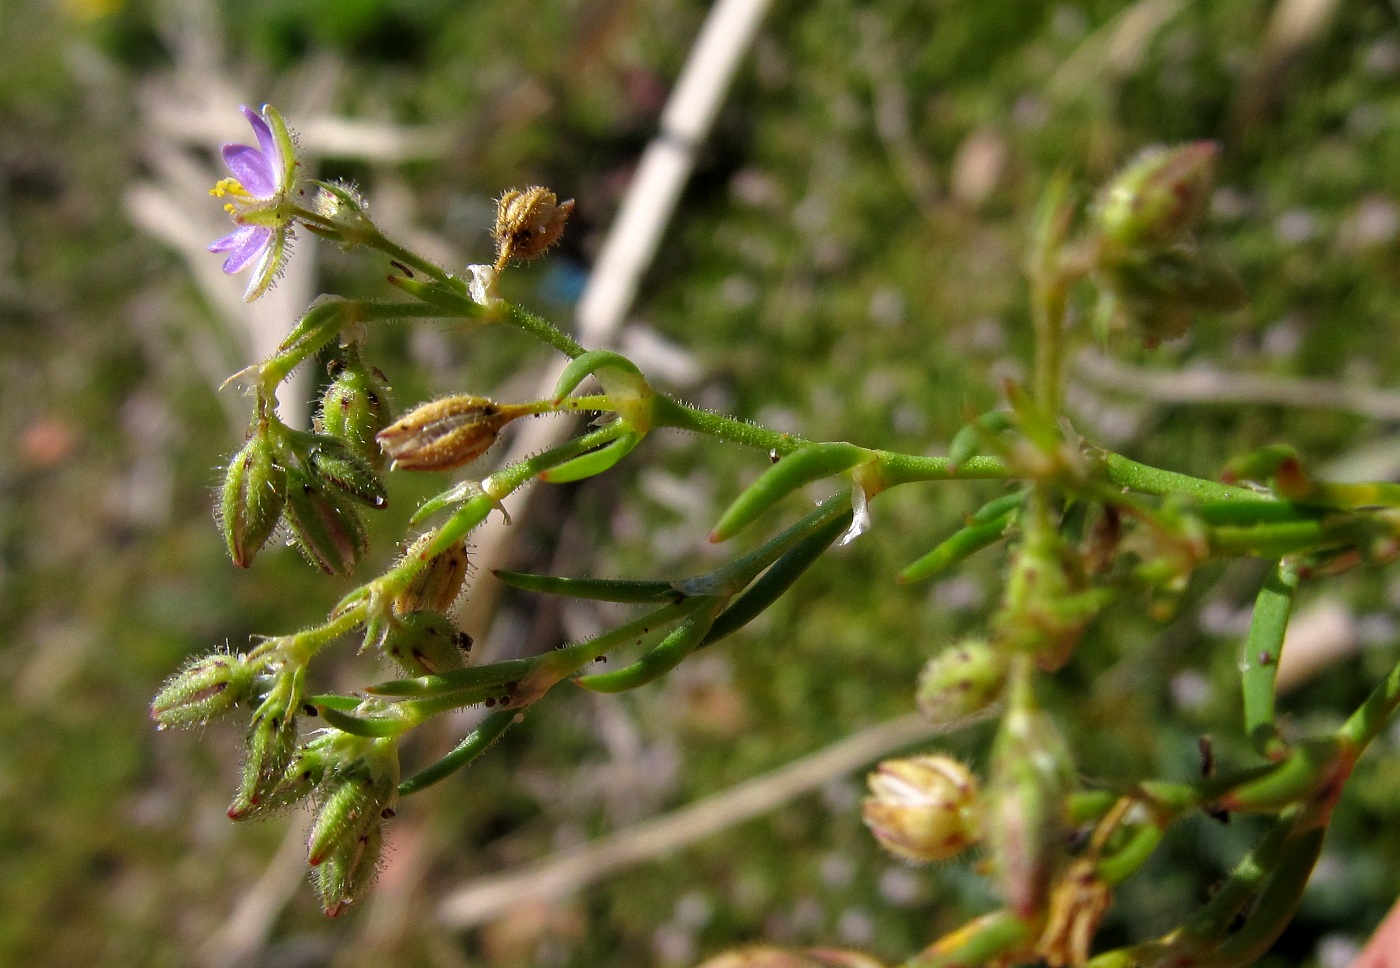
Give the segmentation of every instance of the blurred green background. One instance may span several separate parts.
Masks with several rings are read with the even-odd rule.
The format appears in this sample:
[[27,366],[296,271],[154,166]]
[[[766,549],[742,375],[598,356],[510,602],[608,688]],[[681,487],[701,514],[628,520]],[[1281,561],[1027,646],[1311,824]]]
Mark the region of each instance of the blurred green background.
[[[322,615],[345,589],[281,550],[240,573],[228,563],[209,512],[219,464],[239,442],[247,401],[217,385],[317,292],[379,293],[383,265],[304,239],[271,306],[250,317],[201,244],[224,232],[210,186],[218,141],[247,138],[236,106],[272,100],[301,132],[313,174],[357,180],[385,225],[453,267],[487,258],[492,199],[507,187],[543,183],[579,203],[565,243],[540,265],[510,273],[506,292],[563,324],[708,7],[694,0],[538,0],[529,4],[436,0],[6,0],[0,6],[0,965],[33,966],[683,965],[743,941],[860,946],[896,959],[992,903],[966,862],[917,871],[881,855],[858,821],[859,775],[554,902],[520,902],[482,928],[461,931],[439,918],[436,901],[461,885],[721,790],[909,709],[913,674],[950,637],[977,629],[994,601],[1002,551],[931,587],[896,587],[888,578],[994,491],[987,485],[933,486],[881,499],[873,533],[823,562],[763,620],[661,683],[618,698],[561,690],[470,771],[402,805],[379,895],[337,922],[323,919],[295,855],[304,816],[237,828],[223,817],[239,762],[236,726],[158,736],[146,716],[148,698],[187,655],[289,629]],[[1022,366],[1029,345],[1019,256],[1029,207],[1054,169],[1071,171],[1084,194],[1144,145],[1210,137],[1225,146],[1211,227],[1248,281],[1252,304],[1156,351],[1115,345],[1113,365],[1082,361],[1069,396],[1077,429],[1136,458],[1210,477],[1231,453],[1285,439],[1340,475],[1397,476],[1396,410],[1377,420],[1336,390],[1392,386],[1400,375],[1400,5],[1374,0],[969,3],[955,0],[777,0],[742,66],[624,331],[658,369],[657,384],[704,404],[805,434],[933,453]],[[1103,777],[1190,776],[1203,732],[1226,762],[1242,762],[1234,652],[1261,569],[1247,561],[1199,575],[1182,616],[1162,627],[1127,602],[1104,617],[1054,687],[1085,774]],[[514,566],[570,574],[678,577],[712,560],[702,538],[719,509],[766,460],[680,436],[651,441],[605,479],[542,493],[518,532]],[[1299,916],[1265,964],[1342,968],[1400,891],[1400,733],[1392,733],[1360,763]],[[1283,702],[1292,728],[1334,724],[1396,659],[1400,586],[1387,572],[1361,571],[1306,587],[1300,608],[1322,667]],[[524,394],[544,358],[513,334],[430,326],[373,333],[369,349],[405,405],[448,390]],[[1258,833],[1255,826],[1187,821],[1120,895],[1101,938],[1115,944],[1175,924]],[[509,595],[475,636],[493,649],[537,650],[601,619]],[[1243,373],[1302,391],[1303,406],[1221,399],[1184,404],[1125,366],[1181,372],[1224,394]],[[395,482],[394,509],[375,529],[377,563],[391,558],[409,509],[442,480]],[[350,688],[376,673],[347,649],[328,681]],[[987,731],[976,728],[943,744],[980,765]]]

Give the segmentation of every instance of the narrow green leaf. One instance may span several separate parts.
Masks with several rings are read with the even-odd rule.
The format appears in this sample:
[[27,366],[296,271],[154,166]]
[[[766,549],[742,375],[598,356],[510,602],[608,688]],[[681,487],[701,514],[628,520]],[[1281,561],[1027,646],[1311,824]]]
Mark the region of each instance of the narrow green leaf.
[[398,788],[399,796],[408,796],[436,783],[469,764],[486,751],[495,741],[499,739],[520,714],[516,709],[498,711],[488,716],[452,751],[430,766],[401,782]]
[[532,592],[601,601],[625,603],[649,603],[674,602],[682,595],[671,583],[663,581],[645,581],[571,578],[530,574],[495,568],[492,573],[504,583],[513,587]]
[[911,583],[929,578],[1000,540],[1003,536],[1013,517],[1013,512],[984,523],[968,525],[962,528],[904,569],[895,579],[900,583]]
[[789,494],[810,483],[843,472],[875,457],[872,451],[844,442],[828,442],[804,447],[781,459],[769,468],[733,502],[723,514],[710,535],[710,540],[717,543],[729,539]]

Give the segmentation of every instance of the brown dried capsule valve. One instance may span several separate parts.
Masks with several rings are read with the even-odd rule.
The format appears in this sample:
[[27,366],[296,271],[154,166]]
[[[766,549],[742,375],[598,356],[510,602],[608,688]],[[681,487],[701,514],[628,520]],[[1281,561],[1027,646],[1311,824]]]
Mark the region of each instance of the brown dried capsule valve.
[[470,463],[484,454],[495,442],[501,430],[510,422],[531,412],[527,406],[502,405],[483,397],[463,395],[441,399],[419,406],[376,435],[379,445],[392,460],[396,469],[428,471],[450,470]]
[[529,261],[541,255],[559,239],[563,232],[567,219],[575,204],[572,199],[560,203],[552,191],[540,186],[532,186],[522,191],[514,189],[505,192],[498,202],[497,215],[493,233],[498,255],[495,267],[498,271],[511,261]]

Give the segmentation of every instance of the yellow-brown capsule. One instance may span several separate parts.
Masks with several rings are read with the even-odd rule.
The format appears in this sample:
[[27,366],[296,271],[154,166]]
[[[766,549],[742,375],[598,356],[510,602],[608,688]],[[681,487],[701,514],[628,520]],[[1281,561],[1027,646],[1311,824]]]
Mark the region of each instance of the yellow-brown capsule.
[[529,261],[541,255],[559,239],[575,203],[572,199],[560,203],[552,191],[539,186],[532,186],[522,191],[514,189],[505,192],[499,200],[493,235],[498,253],[496,268],[501,269],[512,260]]
[[[464,538],[429,559],[404,590],[392,598],[391,606],[395,614],[400,616],[417,611],[449,612],[460,595],[470,566]],[[405,553],[405,559],[415,559],[435,536],[430,532],[417,539]]]
[[449,470],[466,465],[483,455],[495,442],[501,430],[512,421],[532,411],[526,406],[502,405],[483,397],[460,395],[441,399],[419,406],[376,435],[379,445],[392,460],[396,469],[431,471]]
[[916,862],[930,862],[951,858],[973,843],[978,837],[977,805],[979,796],[976,780],[966,767],[949,756],[924,755],[883,761],[867,778],[872,795],[862,803],[863,820],[883,846],[900,857]]

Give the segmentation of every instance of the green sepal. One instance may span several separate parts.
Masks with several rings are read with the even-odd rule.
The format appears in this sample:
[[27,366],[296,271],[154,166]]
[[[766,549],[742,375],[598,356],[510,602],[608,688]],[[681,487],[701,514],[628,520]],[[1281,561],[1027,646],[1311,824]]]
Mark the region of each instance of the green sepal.
[[633,362],[620,354],[605,350],[593,350],[574,358],[566,367],[556,383],[553,394],[553,401],[558,404],[581,384],[588,376],[597,374],[606,368],[640,378],[642,373]]
[[241,450],[230,459],[221,493],[219,515],[227,549],[236,567],[249,568],[254,558],[274,532],[286,502],[287,492],[287,472],[278,461],[277,449],[269,433],[255,430]]
[[345,441],[333,436],[318,434],[313,435],[307,458],[310,471],[318,478],[359,503],[374,509],[385,509],[388,504],[387,490],[374,467],[360,455]]
[[852,515],[848,510],[809,535],[779,558],[716,618],[701,644],[707,646],[722,639],[744,627],[777,600],[831,545],[849,526]]
[[558,465],[540,472],[539,479],[545,482],[555,484],[571,483],[598,475],[609,470],[634,449],[643,436],[634,432],[626,432],[616,440]]
[[350,308],[356,304],[339,296],[323,295],[316,299],[278,347],[277,354],[263,366],[264,380],[270,375],[275,378],[272,382],[279,382],[300,363],[320,350],[338,336],[342,329],[354,321]]
[[342,441],[377,473],[383,472],[387,465],[387,459],[375,439],[377,433],[389,425],[394,419],[389,399],[389,389],[370,368],[363,363],[358,349],[352,345],[344,347],[342,363],[322,395],[319,420],[321,432]]
[[595,691],[609,693],[625,691],[647,684],[670,671],[702,645],[716,618],[725,603],[723,599],[715,599],[689,615],[656,646],[637,660],[622,668],[601,673],[577,677],[574,681],[579,685]]
[[286,520],[297,543],[311,562],[328,574],[347,576],[368,550],[368,534],[358,512],[327,493],[324,486],[298,471],[289,473]]
[[682,595],[670,582],[572,578],[531,574],[496,568],[492,573],[506,585],[530,592],[601,601],[624,603],[659,603],[677,600]]
[[488,716],[449,753],[431,765],[403,781],[398,786],[399,796],[408,796],[436,783],[469,764],[485,752],[516,720],[520,713],[514,709],[495,712]]
[[293,186],[295,179],[297,160],[296,144],[280,112],[270,104],[263,104],[260,113],[270,129],[281,158],[283,169],[279,183],[283,186]]
[[810,483],[845,471],[875,458],[875,453],[866,449],[846,442],[828,442],[805,446],[782,458],[770,467],[730,504],[709,536],[709,540],[716,543],[728,540],[789,494]]
[[896,577],[896,581],[902,584],[920,581],[933,576],[1002,539],[1016,514],[1012,512],[986,522],[968,525],[960,529],[900,572]]

